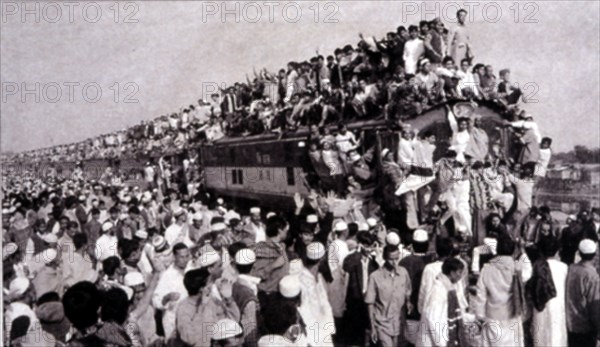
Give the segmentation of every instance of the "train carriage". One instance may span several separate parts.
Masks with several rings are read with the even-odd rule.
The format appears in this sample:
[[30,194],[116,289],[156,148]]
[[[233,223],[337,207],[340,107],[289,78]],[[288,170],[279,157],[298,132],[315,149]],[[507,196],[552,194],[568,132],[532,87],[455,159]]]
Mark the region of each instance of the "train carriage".
[[[307,195],[312,187],[305,175],[313,169],[307,155],[308,129],[303,128],[280,139],[278,134],[268,134],[237,138],[223,138],[209,145],[200,146],[200,155],[204,172],[204,183],[207,190],[219,196],[252,200],[268,206],[292,206],[295,192]],[[405,122],[421,134],[428,131],[433,132],[437,139],[434,161],[439,159],[450,145],[451,132],[447,119],[445,103],[432,108],[415,118]],[[376,145],[378,154],[383,147],[396,150],[398,142],[398,133],[387,120],[371,120],[348,123],[348,129],[356,133],[364,131],[364,142],[359,152]],[[480,102],[475,112],[482,116],[483,126],[490,139],[490,143],[500,142],[506,155],[510,155],[511,134],[502,127],[503,120],[502,109],[493,103]],[[468,116],[473,110],[468,102],[451,103],[457,116]]]

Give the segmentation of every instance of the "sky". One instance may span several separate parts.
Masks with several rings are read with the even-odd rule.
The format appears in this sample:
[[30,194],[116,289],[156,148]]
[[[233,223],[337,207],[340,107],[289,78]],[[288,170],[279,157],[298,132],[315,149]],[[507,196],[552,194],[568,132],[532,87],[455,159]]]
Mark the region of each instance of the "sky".
[[373,1],[229,2],[223,6],[221,1],[73,2],[71,6],[61,2],[29,2],[3,1],[0,36],[2,99],[0,105],[1,151],[19,151],[73,142],[117,130],[176,111],[210,95],[216,87],[243,80],[255,68],[276,71],[291,60],[306,60],[317,51],[326,56],[347,43],[357,44],[359,32],[380,38],[400,25],[406,26],[439,17],[449,26],[454,25],[457,6],[470,6],[468,24],[474,48],[475,61],[493,65],[496,71],[510,67],[513,81],[518,82],[530,101],[523,106],[537,120],[543,135],[553,137],[555,151],[568,151],[575,145],[598,146],[600,141],[599,40],[600,6],[598,1],[530,2],[440,2]]

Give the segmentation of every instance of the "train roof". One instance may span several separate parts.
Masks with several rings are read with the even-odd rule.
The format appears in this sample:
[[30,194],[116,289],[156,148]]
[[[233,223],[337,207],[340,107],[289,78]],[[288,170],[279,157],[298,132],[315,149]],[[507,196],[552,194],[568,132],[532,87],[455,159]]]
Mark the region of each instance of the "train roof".
[[[216,141],[211,145],[203,145],[202,147],[248,145],[249,144],[259,143],[297,141],[301,139],[306,139],[309,133],[308,126],[303,126],[294,132],[285,134],[282,138],[279,133],[273,133],[236,137],[225,137]],[[422,129],[437,121],[445,120],[446,115],[444,111],[446,105],[454,106],[457,103],[468,103],[468,101],[451,101],[438,104],[428,109],[417,117],[408,120],[403,123],[409,124],[416,129]],[[348,129],[353,130],[388,130],[393,123],[380,117],[375,119],[353,121],[347,124]],[[482,115],[483,118],[492,118],[499,122],[504,119],[502,106],[490,101],[477,101],[477,113]],[[330,125],[331,129],[336,126]]]

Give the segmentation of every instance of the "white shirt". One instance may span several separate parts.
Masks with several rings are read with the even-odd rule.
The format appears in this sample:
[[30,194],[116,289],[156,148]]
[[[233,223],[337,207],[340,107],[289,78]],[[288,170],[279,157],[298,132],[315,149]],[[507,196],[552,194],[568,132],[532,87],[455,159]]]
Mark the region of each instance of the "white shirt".
[[423,41],[417,38],[418,39],[411,39],[405,43],[403,56],[405,63],[405,72],[408,74],[416,74],[417,68],[417,64],[419,59],[425,52],[424,44]]
[[344,259],[349,255],[349,249],[347,244],[345,240],[336,239],[331,242],[328,249],[328,261],[331,272],[333,272],[338,268],[342,266]]
[[163,298],[168,294],[174,292],[179,293],[181,297],[175,302],[178,303],[189,295],[188,294],[183,283],[184,275],[185,271],[177,268],[172,263],[161,275],[153,295],[152,302],[153,306],[157,309],[163,310],[165,307],[162,302]]
[[536,169],[535,176],[541,177],[545,177],[547,172],[547,168],[551,158],[552,152],[550,148],[546,148],[544,149],[540,149],[540,158],[538,161]]
[[102,261],[109,257],[114,256],[118,256],[118,239],[116,236],[112,236],[108,234],[104,234],[100,236],[96,242],[96,246],[95,250],[96,254],[96,258],[100,261]]
[[538,126],[536,122],[532,121],[524,120],[520,120],[522,121],[516,121],[511,123],[512,126],[518,128],[523,128],[532,130],[535,136],[538,143],[540,143],[542,139],[542,136]]
[[165,238],[169,245],[175,245],[176,243],[183,242],[186,246],[190,247],[194,245],[194,244],[189,237],[188,232],[189,229],[186,227],[185,229],[181,226],[175,223],[167,228],[165,232]]

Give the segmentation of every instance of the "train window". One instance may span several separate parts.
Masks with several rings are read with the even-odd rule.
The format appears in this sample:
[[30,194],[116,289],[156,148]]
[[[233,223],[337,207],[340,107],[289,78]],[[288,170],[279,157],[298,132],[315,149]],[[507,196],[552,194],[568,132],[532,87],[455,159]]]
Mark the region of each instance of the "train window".
[[243,170],[239,169],[241,170],[238,170],[238,184],[242,185],[244,184],[243,175]]
[[262,181],[263,179],[263,171],[261,168],[259,171],[259,180]]
[[286,168],[287,180],[287,184],[290,186],[294,186],[295,184],[294,170],[293,167],[288,167]]
[[270,181],[271,179],[270,171],[268,168],[266,171],[266,177],[267,181]]
[[232,184],[237,184],[237,170],[234,169],[231,171],[232,175]]

